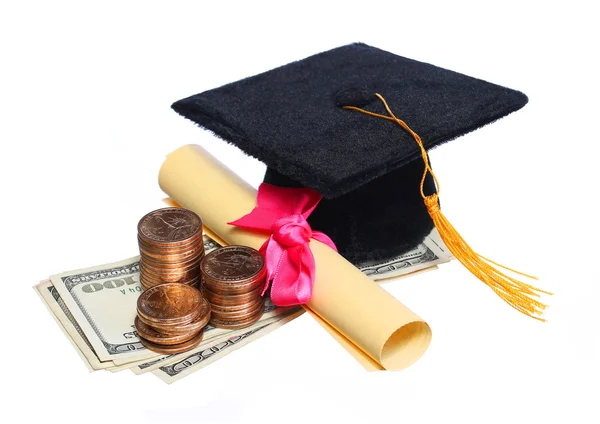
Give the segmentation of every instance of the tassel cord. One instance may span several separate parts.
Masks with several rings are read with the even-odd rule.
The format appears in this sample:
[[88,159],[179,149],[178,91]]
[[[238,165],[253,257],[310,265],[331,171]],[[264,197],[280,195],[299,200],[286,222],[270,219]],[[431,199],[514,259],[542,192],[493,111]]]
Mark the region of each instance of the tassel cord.
[[[353,106],[344,106],[344,109],[354,110],[367,115],[395,122],[410,134],[418,145],[424,164],[424,170],[420,185],[420,192],[429,213],[444,243],[455,257],[472,273],[492,289],[503,300],[516,310],[537,320],[546,321],[540,317],[547,306],[535,299],[540,297],[541,293],[550,295],[553,293],[536,288],[529,284],[520,281],[502,272],[498,268],[532,279],[537,279],[536,277],[517,271],[493,261],[475,252],[466,242],[441,212],[438,201],[440,190],[439,182],[430,166],[426,150],[419,135],[415,132],[403,121],[395,116],[384,98],[380,94],[376,93],[389,115],[388,116],[372,112]],[[425,180],[429,173],[435,182],[436,192],[431,195],[425,195],[424,190]]]

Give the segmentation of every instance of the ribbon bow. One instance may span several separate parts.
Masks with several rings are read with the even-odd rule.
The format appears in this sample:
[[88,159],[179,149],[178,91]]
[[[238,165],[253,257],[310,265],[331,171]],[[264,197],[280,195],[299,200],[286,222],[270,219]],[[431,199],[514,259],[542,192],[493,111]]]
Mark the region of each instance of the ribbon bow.
[[321,232],[312,230],[307,219],[322,198],[320,194],[313,190],[305,188],[285,188],[263,183],[259,187],[257,197],[257,206],[248,214],[228,224],[248,229],[270,231],[271,235],[259,250],[266,258],[267,277],[263,295],[271,283],[271,299],[277,306],[288,306],[306,303],[310,300],[315,277],[315,262],[309,243],[312,237],[337,251],[335,244],[328,236]]

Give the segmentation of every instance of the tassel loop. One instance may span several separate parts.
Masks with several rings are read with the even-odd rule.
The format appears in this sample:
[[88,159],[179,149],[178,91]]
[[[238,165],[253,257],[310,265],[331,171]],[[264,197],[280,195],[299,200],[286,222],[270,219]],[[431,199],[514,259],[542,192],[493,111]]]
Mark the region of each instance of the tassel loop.
[[440,212],[439,201],[439,197],[438,193],[434,193],[434,194],[427,196],[424,197],[424,202],[428,211],[430,215]]
[[[538,280],[537,278],[509,268],[484,257],[475,252],[462,237],[442,213],[438,203],[440,189],[438,181],[430,166],[426,150],[419,135],[412,130],[405,122],[395,116],[382,96],[376,93],[390,116],[375,113],[353,106],[345,106],[344,109],[353,110],[372,116],[395,122],[412,135],[420,150],[424,165],[424,170],[420,186],[420,191],[428,212],[444,243],[457,260],[461,262],[470,272],[486,284],[501,298],[512,307],[522,313],[537,320],[546,321],[541,316],[547,306],[537,300],[541,294],[552,294],[516,279],[499,270],[498,268],[529,278]],[[425,195],[424,191],[425,179],[429,173],[433,177],[437,192],[431,195]]]

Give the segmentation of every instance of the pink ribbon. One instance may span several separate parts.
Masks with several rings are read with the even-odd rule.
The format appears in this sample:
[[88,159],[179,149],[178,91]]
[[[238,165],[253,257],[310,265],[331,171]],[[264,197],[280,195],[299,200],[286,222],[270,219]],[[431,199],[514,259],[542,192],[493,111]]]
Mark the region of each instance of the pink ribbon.
[[277,306],[288,306],[306,303],[311,299],[316,270],[314,258],[309,246],[310,238],[316,239],[337,251],[335,244],[327,235],[318,231],[313,231],[306,220],[322,198],[318,192],[305,188],[284,188],[262,183],[258,190],[256,207],[248,214],[228,224],[248,229],[269,231],[271,235],[259,250],[266,258],[267,279],[263,293],[265,293],[271,283],[271,299]]

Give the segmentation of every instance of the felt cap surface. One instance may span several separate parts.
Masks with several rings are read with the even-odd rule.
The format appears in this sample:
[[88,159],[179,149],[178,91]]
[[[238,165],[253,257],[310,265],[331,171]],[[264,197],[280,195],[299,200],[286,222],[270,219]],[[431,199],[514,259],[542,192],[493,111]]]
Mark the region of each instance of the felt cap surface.
[[[265,163],[268,167],[264,182],[285,187],[307,187],[317,190],[324,197],[308,219],[313,229],[326,233],[335,243],[341,255],[355,264],[393,258],[415,248],[434,228],[421,196],[419,187],[425,166],[415,139],[396,123],[342,108],[350,105],[387,116],[385,109],[375,92],[383,96],[396,116],[406,122],[422,139],[424,146],[428,149],[480,127],[519,109],[528,102],[523,93],[431,65],[402,57],[364,44],[350,44],[175,102],[172,107],[179,113]],[[437,188],[429,174],[424,185],[425,194],[433,194]]]
[[396,116],[404,121],[419,135],[428,149],[485,125],[523,107],[528,101],[523,93],[435,66],[409,59],[363,44],[350,44],[175,102],[173,109],[265,163],[271,169],[321,193],[326,199],[341,196],[420,157],[413,137],[394,123],[343,109],[347,105],[357,106],[378,113],[387,114],[374,94],[379,93],[385,98]]

